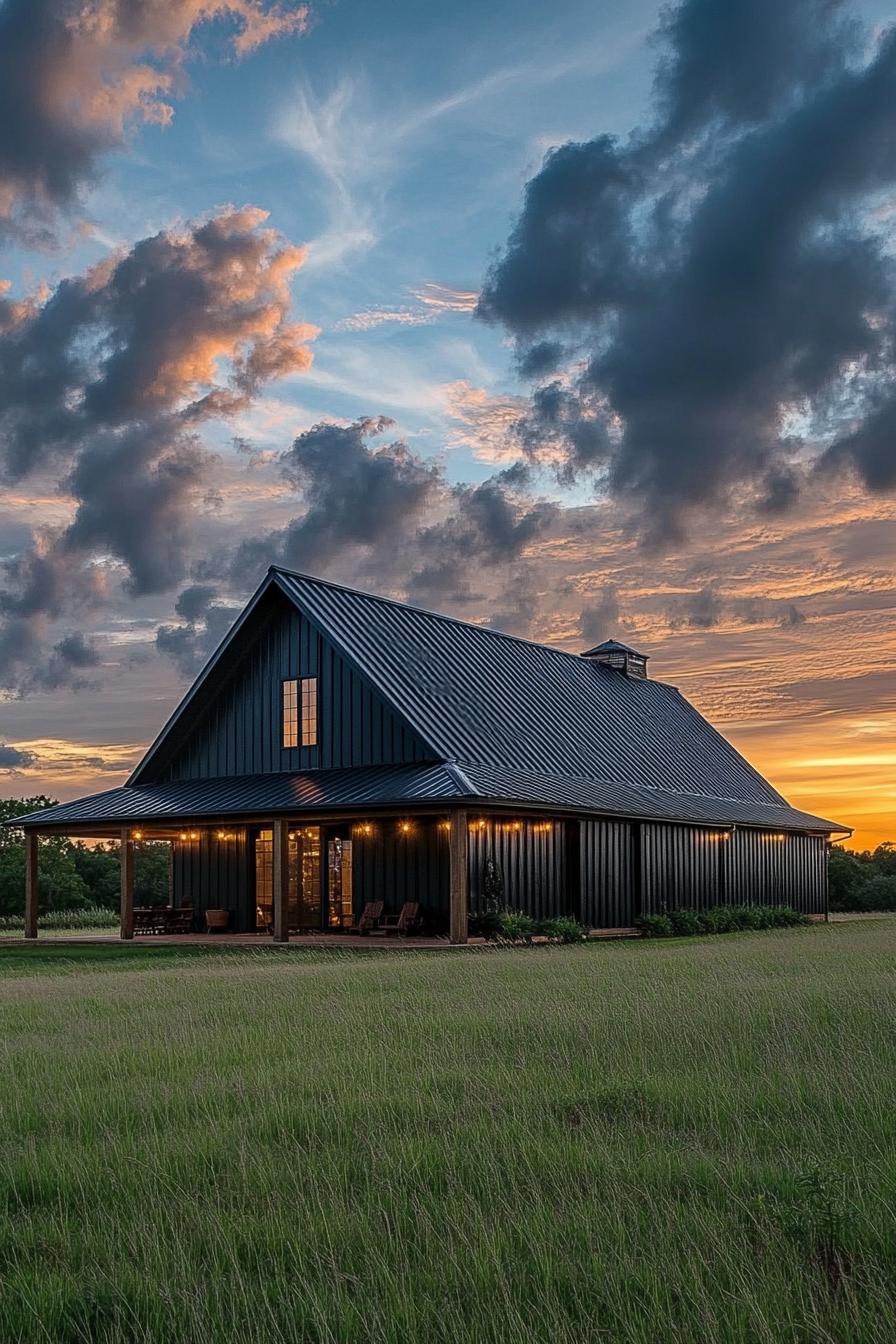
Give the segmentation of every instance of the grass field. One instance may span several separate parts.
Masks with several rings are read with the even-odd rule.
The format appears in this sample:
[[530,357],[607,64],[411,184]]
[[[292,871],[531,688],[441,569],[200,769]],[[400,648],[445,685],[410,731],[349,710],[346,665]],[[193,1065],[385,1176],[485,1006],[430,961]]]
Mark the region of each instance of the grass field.
[[144,1344],[310,1342],[672,1341],[893,1341],[896,1285],[896,1003],[894,923],[868,922],[711,939],[508,951],[379,954],[50,946],[0,948],[0,1340]]

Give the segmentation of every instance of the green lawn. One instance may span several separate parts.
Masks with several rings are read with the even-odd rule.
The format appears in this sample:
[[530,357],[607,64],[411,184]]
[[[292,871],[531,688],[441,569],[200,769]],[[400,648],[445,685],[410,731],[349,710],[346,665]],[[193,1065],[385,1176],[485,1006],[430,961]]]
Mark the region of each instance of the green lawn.
[[138,1344],[405,1341],[423,1344],[512,1341],[726,1344],[730,1341],[893,1341],[896,1286],[896,1002],[894,922],[880,921],[666,943],[624,943],[526,950],[358,955],[308,951],[46,946],[0,948],[0,1340]]

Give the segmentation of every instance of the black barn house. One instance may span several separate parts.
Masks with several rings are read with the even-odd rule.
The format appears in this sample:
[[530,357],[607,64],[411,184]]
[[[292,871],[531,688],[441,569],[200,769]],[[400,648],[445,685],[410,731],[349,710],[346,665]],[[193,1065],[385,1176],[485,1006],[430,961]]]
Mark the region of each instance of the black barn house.
[[125,786],[25,817],[28,840],[26,937],[36,935],[38,833],[122,839],[122,935],[132,935],[133,841],[166,838],[172,845],[172,902],[229,911],[231,930],[268,932],[285,941],[291,931],[345,928],[367,901],[382,899],[393,912],[407,899],[422,903],[428,929],[465,941],[469,916],[484,908],[486,870],[498,871],[504,904],[541,918],[570,912],[593,929],[629,928],[641,913],[730,902],[787,903],[820,916],[827,908],[827,847],[839,824],[796,810],[672,687],[647,677],[646,657],[612,640],[577,656],[274,566]]

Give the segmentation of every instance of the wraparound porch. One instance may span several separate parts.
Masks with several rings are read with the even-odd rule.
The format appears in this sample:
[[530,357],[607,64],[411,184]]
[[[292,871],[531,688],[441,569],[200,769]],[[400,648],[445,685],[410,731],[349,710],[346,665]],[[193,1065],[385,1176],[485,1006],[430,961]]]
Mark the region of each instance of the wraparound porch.
[[[140,932],[134,901],[135,867],[141,841],[164,841],[170,843],[169,907],[172,912],[195,908],[199,929],[212,906],[224,905],[228,928],[210,936],[217,943],[236,936],[256,945],[268,936],[279,945],[293,937],[306,947],[320,939],[329,946],[374,941],[379,945],[455,945],[467,942],[470,862],[469,835],[483,821],[471,821],[465,809],[409,815],[390,810],[370,813],[364,818],[311,815],[190,820],[98,827],[94,824],[25,829],[25,939],[39,936],[40,837],[64,834],[73,838],[118,841],[120,857],[120,938],[130,940]],[[423,938],[397,938],[377,932],[370,940],[346,933],[366,904],[377,896],[393,923],[407,898],[417,896],[424,911]],[[180,941],[202,936],[198,929],[180,925],[184,931],[170,936]],[[155,943],[167,938],[165,932],[152,935]]]

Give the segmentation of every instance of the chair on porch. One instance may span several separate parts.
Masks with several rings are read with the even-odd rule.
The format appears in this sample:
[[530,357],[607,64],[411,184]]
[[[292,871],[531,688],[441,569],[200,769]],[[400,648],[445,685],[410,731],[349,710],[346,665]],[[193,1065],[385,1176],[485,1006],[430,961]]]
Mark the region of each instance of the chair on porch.
[[170,917],[170,927],[172,932],[187,933],[193,931],[194,919],[194,907],[190,905],[182,905],[172,909]]
[[405,902],[397,915],[386,915],[379,922],[376,928],[370,930],[371,934],[383,935],[396,934],[400,936],[405,936],[418,930],[422,924],[421,908],[419,902]]
[[366,903],[360,916],[355,923],[346,929],[346,933],[368,934],[374,931],[382,916],[384,908],[384,901],[375,901]]

